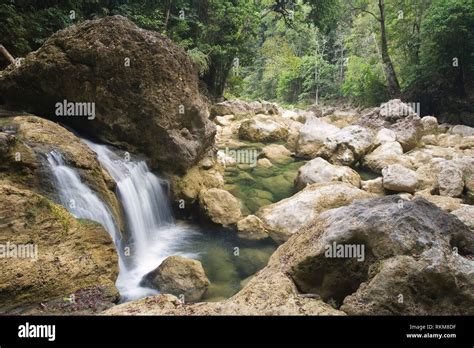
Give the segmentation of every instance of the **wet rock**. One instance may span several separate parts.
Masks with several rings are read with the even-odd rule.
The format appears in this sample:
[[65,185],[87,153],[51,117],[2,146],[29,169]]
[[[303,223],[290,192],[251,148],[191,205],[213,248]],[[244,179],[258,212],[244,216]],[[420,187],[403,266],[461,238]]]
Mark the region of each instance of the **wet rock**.
[[[452,215],[447,214],[423,199],[417,199],[400,204],[401,197],[388,196],[381,198],[359,201],[348,206],[326,211],[310,220],[271,256],[267,266],[250,279],[241,291],[228,300],[211,303],[183,305],[176,299],[157,296],[123,304],[106,311],[105,315],[124,315],[132,313],[163,315],[206,315],[219,314],[270,315],[341,315],[345,312],[353,315],[374,314],[399,314],[450,315],[471,314],[474,303],[472,272],[472,256],[474,252],[474,238],[469,228]],[[353,253],[351,257],[326,257],[326,251],[333,245],[364,245],[364,254]],[[344,312],[333,308],[329,303],[340,307]],[[403,304],[399,301],[401,293],[403,297]]]
[[[209,114],[205,103],[199,94],[197,73],[185,50],[161,34],[141,29],[123,16],[110,16],[98,20],[86,21],[59,31],[50,37],[40,49],[27,55],[21,67],[6,69],[0,77],[0,91],[5,102],[11,106],[16,106],[39,115],[63,122],[106,143],[126,146],[130,152],[141,152],[149,157],[153,168],[165,169],[171,172],[181,172],[196,164],[214,143],[215,127],[208,119]],[[56,103],[64,102],[83,102],[94,103],[95,113],[94,118],[80,117],[55,117]]]
[[[23,307],[57,299],[68,298],[76,291],[97,288],[109,308],[120,297],[114,284],[118,275],[118,257],[111,237],[99,224],[84,220],[77,220],[64,208],[55,204],[43,196],[26,189],[19,188],[7,181],[0,181],[0,242],[3,256],[0,260],[0,312],[6,312],[18,307]],[[10,256],[5,257],[6,247]],[[11,256],[14,251],[17,257]]]
[[189,259],[179,256],[170,256],[163,261],[156,269],[145,276],[145,280],[148,284],[152,285],[162,292],[184,298],[184,302],[194,302],[198,301],[202,298],[210,284],[200,261]]
[[265,158],[262,158],[257,160],[257,166],[264,168],[271,168],[273,165],[269,159]]
[[291,153],[285,146],[277,144],[272,144],[266,146],[262,149],[261,156],[267,158],[271,161],[278,162],[283,162],[291,160]]
[[238,221],[237,226],[238,236],[243,239],[254,240],[259,240],[268,238],[268,234],[266,230],[263,222],[256,215],[250,215]]
[[319,157],[310,161],[298,169],[298,174],[294,184],[299,191],[310,184],[317,183],[325,183],[335,181],[346,182],[356,187],[360,187],[360,175],[354,170],[349,167],[334,165]]
[[56,200],[56,193],[51,178],[51,174],[43,162],[50,151],[55,150],[60,152],[68,165],[75,167],[82,180],[107,204],[123,232],[123,222],[120,205],[114,193],[115,183],[111,177],[103,170],[94,152],[74,134],[65,128],[48,120],[31,115],[22,114],[1,119],[16,130],[15,141],[11,142],[7,151],[0,162],[0,179],[7,179],[19,187],[28,189]]
[[213,222],[220,225],[227,226],[236,223],[241,217],[240,202],[232,194],[225,190],[214,188],[203,190],[199,193],[199,204],[202,214]]

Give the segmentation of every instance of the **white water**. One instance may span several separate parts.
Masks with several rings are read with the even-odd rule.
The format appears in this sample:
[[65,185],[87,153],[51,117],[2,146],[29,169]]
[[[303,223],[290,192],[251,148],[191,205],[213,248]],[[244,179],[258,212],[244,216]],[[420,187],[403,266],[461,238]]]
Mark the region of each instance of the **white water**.
[[150,172],[144,161],[133,161],[122,158],[112,151],[106,145],[100,145],[84,140],[87,145],[96,153],[101,164],[109,173],[117,184],[116,194],[124,209],[128,230],[131,240],[124,248],[130,248],[130,257],[125,251],[125,258],[126,269],[122,270],[116,284],[124,300],[131,300],[158,293],[155,289],[145,288],[139,285],[144,275],[155,269],[165,258],[171,255],[181,255],[194,258],[197,255],[181,252],[188,238],[195,233],[193,229],[184,225],[175,224],[167,193],[165,189],[166,183]]
[[94,192],[82,182],[76,170],[67,166],[61,154],[56,151],[52,151],[47,155],[47,159],[53,174],[56,184],[56,189],[59,195],[60,203],[65,207],[77,218],[82,218],[98,222],[107,230],[115,242],[121,237],[116,223],[109,209],[97,196]]

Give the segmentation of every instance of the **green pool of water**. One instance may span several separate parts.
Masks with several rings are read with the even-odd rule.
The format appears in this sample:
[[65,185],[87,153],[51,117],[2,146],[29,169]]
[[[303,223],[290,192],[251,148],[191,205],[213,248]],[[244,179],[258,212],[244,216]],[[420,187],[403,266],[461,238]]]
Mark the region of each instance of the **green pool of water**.
[[[199,260],[202,264],[206,274],[211,283],[202,301],[216,301],[226,299],[237,293],[254,274],[266,266],[268,260],[277,247],[271,240],[257,241],[247,241],[240,239],[231,231],[214,226],[196,226],[192,225],[192,232],[186,240],[180,247],[179,251],[185,254],[192,254],[192,258]],[[183,222],[178,222],[182,224],[188,224]]]

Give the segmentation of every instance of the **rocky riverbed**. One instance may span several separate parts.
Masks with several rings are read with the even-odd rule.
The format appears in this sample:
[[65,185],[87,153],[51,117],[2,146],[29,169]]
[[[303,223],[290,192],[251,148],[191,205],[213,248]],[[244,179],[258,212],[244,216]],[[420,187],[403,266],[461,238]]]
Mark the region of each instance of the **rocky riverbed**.
[[[314,106],[305,110],[287,110],[272,102],[231,100],[211,105],[199,94],[196,73],[184,51],[163,36],[137,28],[125,18],[117,16],[76,25],[54,34],[39,50],[28,55],[20,67],[11,67],[0,73],[0,91],[4,104],[0,111],[0,246],[37,246],[36,258],[0,257],[0,312],[5,313],[72,313],[198,315],[265,315],[474,314],[474,129],[468,126],[441,124],[432,116],[421,117],[400,100],[391,100],[375,108],[363,109]],[[100,203],[113,226],[107,226],[93,214],[87,219],[63,199],[47,163],[52,153],[61,154],[63,171],[88,190],[88,198]],[[97,104],[96,119],[56,117],[52,111],[54,103],[66,99],[74,101],[88,100]],[[119,305],[123,284],[136,275],[140,294]],[[77,131],[107,145],[107,158],[103,158],[104,145],[93,146],[79,138]],[[123,67],[122,57],[131,57],[133,70]],[[148,255],[155,264],[142,268],[138,267]],[[136,202],[136,214],[128,202]]]

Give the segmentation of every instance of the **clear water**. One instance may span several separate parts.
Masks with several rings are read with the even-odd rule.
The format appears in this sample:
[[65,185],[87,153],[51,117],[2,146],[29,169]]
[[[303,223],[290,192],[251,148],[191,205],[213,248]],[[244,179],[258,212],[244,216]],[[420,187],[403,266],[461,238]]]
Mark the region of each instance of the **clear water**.
[[[135,159],[131,160],[111,148],[84,140],[89,147],[97,153],[99,161],[117,183],[116,193],[124,209],[127,225],[128,242],[122,244],[123,266],[116,284],[124,301],[136,299],[158,293],[155,289],[147,288],[140,285],[143,276],[156,268],[168,256],[179,255],[200,260],[211,283],[205,299],[210,300],[230,297],[241,288],[243,280],[265,266],[269,257],[276,247],[270,242],[261,242],[250,244],[238,240],[232,232],[222,230],[216,227],[203,227],[174,220],[167,192],[167,183],[151,173],[144,161]],[[131,249],[129,254],[123,251],[128,247]]]
[[269,168],[244,166],[240,165],[227,167],[225,173],[225,189],[241,200],[242,204],[242,212],[246,215],[255,213],[263,206],[274,203],[294,195],[297,191],[294,184],[299,168],[307,162],[305,161],[296,161],[292,157],[285,161],[275,163]]

